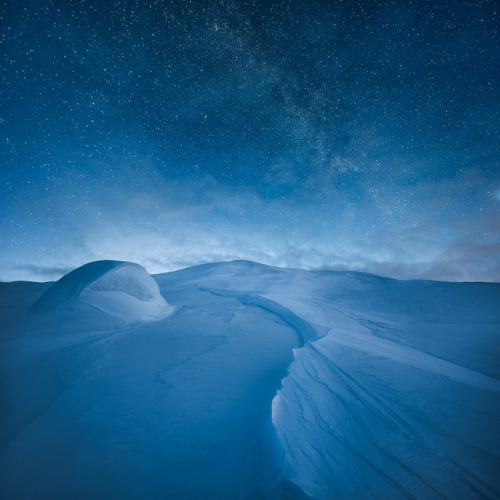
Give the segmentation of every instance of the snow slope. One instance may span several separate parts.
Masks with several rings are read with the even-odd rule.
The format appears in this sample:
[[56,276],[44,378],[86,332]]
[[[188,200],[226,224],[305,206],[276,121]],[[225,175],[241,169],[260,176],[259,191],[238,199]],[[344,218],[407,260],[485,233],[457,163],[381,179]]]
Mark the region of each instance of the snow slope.
[[0,498],[12,499],[45,498],[196,499],[267,498],[272,499],[393,498],[500,498],[500,284],[399,281],[350,272],[314,272],[274,268],[244,261],[204,265],[150,278],[140,265],[107,261],[85,265],[52,285],[25,283],[0,284],[1,345]]

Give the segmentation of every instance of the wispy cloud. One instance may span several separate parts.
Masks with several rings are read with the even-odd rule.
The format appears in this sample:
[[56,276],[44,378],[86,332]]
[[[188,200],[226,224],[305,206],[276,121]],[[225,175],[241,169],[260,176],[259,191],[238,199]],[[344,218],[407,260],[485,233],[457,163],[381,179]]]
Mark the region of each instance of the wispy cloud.
[[48,266],[44,265],[28,264],[17,264],[12,267],[13,273],[22,276],[24,280],[45,281],[51,281],[56,280],[74,269],[74,267],[61,265]]
[[[359,184],[360,193],[352,200],[348,191],[336,190],[334,181],[330,190],[324,189],[324,171],[308,179],[308,191],[316,200],[312,205],[303,191],[289,193],[286,197],[266,199],[254,190],[229,187],[201,172],[196,180],[166,180],[153,170],[139,173],[131,165],[120,165],[119,175],[113,171],[113,178],[92,187],[92,204],[75,206],[75,214],[60,212],[52,222],[57,239],[52,239],[50,248],[40,245],[37,254],[38,262],[19,263],[21,256],[11,249],[9,269],[1,278],[39,280],[56,279],[69,270],[92,260],[108,259],[134,261],[143,265],[152,273],[165,272],[201,263],[237,259],[248,259],[272,265],[310,269],[357,270],[399,278],[500,281],[499,225],[492,185],[467,175],[451,180],[422,182],[417,186],[398,186],[394,183],[371,185],[367,175]],[[56,213],[67,194],[62,192],[46,201]],[[353,168],[350,162],[338,175],[349,176]],[[465,202],[469,203],[467,216],[462,215],[460,208]],[[475,186],[475,198],[470,200],[471,185]]]

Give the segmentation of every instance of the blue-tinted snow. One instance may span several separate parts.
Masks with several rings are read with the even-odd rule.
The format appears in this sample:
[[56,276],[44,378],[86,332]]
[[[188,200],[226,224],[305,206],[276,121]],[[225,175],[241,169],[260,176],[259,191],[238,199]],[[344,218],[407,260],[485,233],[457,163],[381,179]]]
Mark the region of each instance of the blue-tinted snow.
[[[360,273],[313,272],[272,268],[247,261],[204,265],[155,277],[170,315],[151,323],[149,315],[134,314],[134,321],[116,322],[127,302],[109,302],[109,295],[128,295],[136,301],[158,300],[147,274],[131,264],[90,265],[92,276],[77,270],[64,280],[76,294],[45,285],[26,283],[1,284],[2,420],[0,424],[0,497],[5,498],[175,498],[184,499],[285,498],[494,498],[500,496],[500,367],[500,285],[493,284],[390,280]],[[91,308],[80,305],[83,289],[95,297]],[[45,290],[34,312],[26,312]],[[107,274],[118,266],[124,275]]]
[[107,260],[89,263],[65,275],[45,292],[33,305],[31,309],[34,312],[62,314],[82,309],[86,311],[91,308],[101,311],[126,323],[137,321],[153,321],[162,319],[173,312],[173,308],[169,306],[160,293],[158,285],[142,266],[134,263]]

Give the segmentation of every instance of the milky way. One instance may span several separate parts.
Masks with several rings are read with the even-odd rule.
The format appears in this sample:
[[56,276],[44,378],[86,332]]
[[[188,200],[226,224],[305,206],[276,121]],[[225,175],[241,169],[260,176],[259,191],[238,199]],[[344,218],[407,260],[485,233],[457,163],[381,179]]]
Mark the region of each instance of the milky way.
[[499,54],[497,6],[494,1],[227,1],[77,1],[2,1],[1,121],[0,279],[52,279],[85,262],[104,258],[136,261],[155,273],[205,262],[243,258],[275,265],[319,269],[353,269],[396,277],[459,280],[500,280]]

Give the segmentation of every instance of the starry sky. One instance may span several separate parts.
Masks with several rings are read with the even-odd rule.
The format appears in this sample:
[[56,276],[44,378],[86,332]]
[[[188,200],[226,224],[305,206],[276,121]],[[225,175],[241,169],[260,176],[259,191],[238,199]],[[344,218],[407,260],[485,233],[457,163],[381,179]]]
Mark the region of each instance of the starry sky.
[[500,281],[499,42],[498,4],[493,0],[267,0],[21,0],[0,2],[1,53],[0,120],[0,280],[51,280],[88,261],[103,259],[129,260],[142,264],[153,274],[207,262],[245,258],[272,265],[310,269],[357,270],[399,278]]

